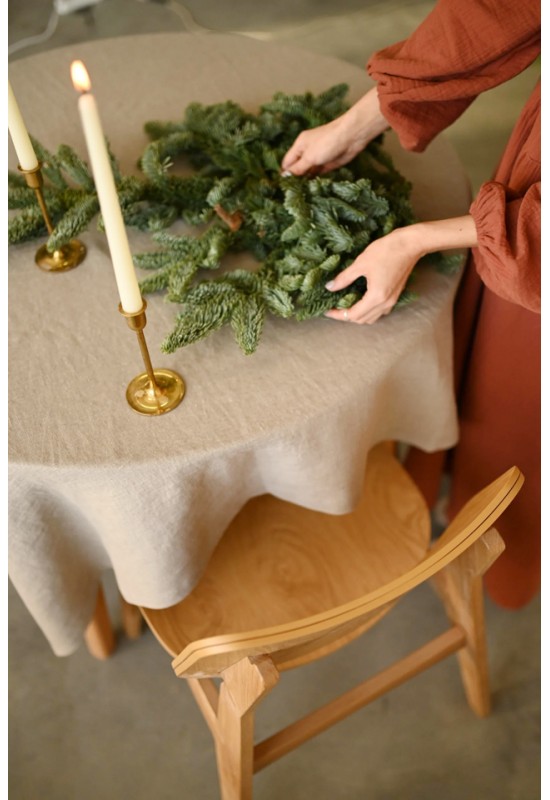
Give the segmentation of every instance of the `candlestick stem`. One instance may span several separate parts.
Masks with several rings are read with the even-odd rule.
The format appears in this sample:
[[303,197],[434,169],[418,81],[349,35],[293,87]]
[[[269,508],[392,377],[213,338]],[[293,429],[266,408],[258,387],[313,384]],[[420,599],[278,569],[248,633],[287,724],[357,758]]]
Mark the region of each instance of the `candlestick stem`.
[[119,303],[119,312],[125,316],[129,327],[136,333],[146,371],[135,377],[127,387],[126,397],[130,406],[139,413],[147,415],[158,415],[166,413],[179,405],[185,394],[186,388],[184,380],[174,371],[164,368],[153,369],[143,330],[146,324],[146,301],[143,301],[143,308],[137,312],[126,312]]
[[44,221],[46,225],[49,235],[53,234],[53,226],[45,201],[43,192],[42,185],[37,186],[33,186],[39,206],[43,215]]
[[158,389],[152,363],[150,357],[143,330],[137,330],[136,332],[142,356],[148,377],[152,385],[157,393]]
[[[57,249],[53,253],[48,250],[46,245],[42,245],[36,252],[35,261],[38,266],[45,271],[52,272],[66,271],[75,267],[84,260],[86,253],[86,247],[79,241],[75,239]],[[27,170],[18,165],[19,171],[24,174],[27,185],[34,191],[49,235],[53,233],[53,224],[45,201],[43,189],[43,177],[40,163],[33,169]]]

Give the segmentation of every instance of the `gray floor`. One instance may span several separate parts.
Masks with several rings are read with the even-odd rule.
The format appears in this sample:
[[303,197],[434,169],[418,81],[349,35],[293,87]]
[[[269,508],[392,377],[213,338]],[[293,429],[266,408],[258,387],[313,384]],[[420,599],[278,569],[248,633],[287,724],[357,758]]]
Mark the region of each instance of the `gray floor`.
[[[218,794],[212,747],[207,729],[185,684],[173,676],[169,659],[148,632],[134,643],[120,637],[115,655],[107,662],[94,661],[83,647],[70,658],[56,658],[10,584],[9,589],[9,790],[13,800],[176,800],[217,800]],[[482,722],[474,717],[465,703],[454,658],[450,659],[354,715],[255,776],[256,800],[440,800],[536,800],[540,795],[540,600],[519,611],[509,613],[487,602],[489,649],[494,706],[492,715]],[[74,42],[155,31],[196,30],[239,31],[260,39],[279,40],[363,66],[371,50],[407,36],[435,4],[413,0],[340,0],[338,4],[328,0],[186,0],[185,4],[172,0],[103,0],[87,10],[54,18],[50,0],[8,0],[10,60]],[[434,594],[422,587],[362,641],[310,668],[286,674],[257,716],[260,737],[330,698],[441,630],[445,622]],[[539,72],[538,63],[509,83],[482,96],[448,132],[476,188],[491,175],[515,119]],[[111,575],[105,577],[111,610],[118,625],[116,594]]]

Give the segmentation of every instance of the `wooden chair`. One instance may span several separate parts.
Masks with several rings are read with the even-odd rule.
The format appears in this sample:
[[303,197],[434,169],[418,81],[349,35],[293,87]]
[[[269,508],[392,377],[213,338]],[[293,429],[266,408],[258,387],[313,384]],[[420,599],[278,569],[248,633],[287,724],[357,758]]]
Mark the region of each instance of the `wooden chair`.
[[[396,458],[391,445],[382,444],[369,454],[363,495],[354,513],[338,517],[311,511],[266,495],[251,500],[234,519],[216,550],[198,587],[180,603],[164,610],[140,609],[151,630],[173,659],[175,675],[186,679],[214,737],[222,800],[251,799],[254,773],[377,697],[453,653],[457,653],[467,699],[474,712],[482,717],[489,712],[489,689],[483,611],[482,575],[505,548],[493,524],[520,490],[524,477],[514,466],[477,495],[463,509],[439,539],[430,547],[430,516],[418,489]],[[426,580],[433,580],[452,625],[430,642],[337,699],[258,744],[253,743],[254,712],[261,699],[276,686],[280,671],[304,665],[344,646],[380,620],[402,596]],[[219,691],[213,678],[221,678]]]

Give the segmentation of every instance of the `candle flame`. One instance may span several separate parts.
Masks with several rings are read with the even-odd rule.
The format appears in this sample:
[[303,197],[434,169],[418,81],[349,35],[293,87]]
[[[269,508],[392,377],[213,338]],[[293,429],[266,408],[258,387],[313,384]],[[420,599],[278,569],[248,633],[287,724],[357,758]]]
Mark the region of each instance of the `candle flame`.
[[91,82],[85,66],[82,61],[76,60],[71,63],[71,77],[75,89],[82,92],[88,92],[91,88]]

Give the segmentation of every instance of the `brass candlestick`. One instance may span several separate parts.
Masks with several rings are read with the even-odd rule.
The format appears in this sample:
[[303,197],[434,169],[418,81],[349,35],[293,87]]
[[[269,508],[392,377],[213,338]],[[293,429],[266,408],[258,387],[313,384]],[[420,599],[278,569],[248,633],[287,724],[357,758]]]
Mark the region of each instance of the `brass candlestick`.
[[[53,272],[66,271],[75,267],[84,260],[86,253],[86,248],[80,241],[73,239],[67,244],[57,249],[53,253],[49,252],[46,245],[42,245],[36,252],[35,261],[38,266],[45,271]],[[53,226],[45,203],[43,191],[43,178],[40,163],[32,170],[23,169],[19,164],[18,169],[25,177],[28,187],[34,189],[49,235],[53,233]]]
[[136,332],[145,366],[146,372],[140,374],[133,379],[127,387],[126,396],[129,405],[139,413],[147,415],[159,415],[170,411],[178,406],[184,397],[186,389],[184,380],[174,371],[163,368],[153,369],[143,331],[146,324],[146,316],[145,311],[148,304],[144,301],[141,311],[131,313],[125,311],[119,303],[119,312],[125,316],[129,327]]

